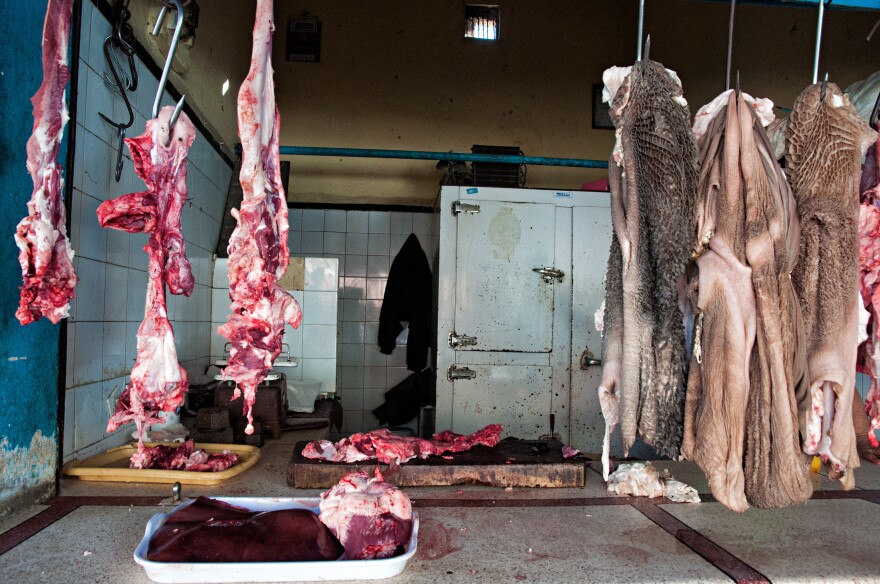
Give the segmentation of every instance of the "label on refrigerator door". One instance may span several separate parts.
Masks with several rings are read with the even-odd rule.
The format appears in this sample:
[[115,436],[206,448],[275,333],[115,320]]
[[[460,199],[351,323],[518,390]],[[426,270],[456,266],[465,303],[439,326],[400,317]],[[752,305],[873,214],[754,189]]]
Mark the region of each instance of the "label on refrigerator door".
[[554,197],[557,198],[572,198],[572,193],[570,192],[560,191],[554,193]]
[[472,187],[467,189],[466,190],[466,194],[471,195],[473,195],[478,194],[479,190],[478,188]]

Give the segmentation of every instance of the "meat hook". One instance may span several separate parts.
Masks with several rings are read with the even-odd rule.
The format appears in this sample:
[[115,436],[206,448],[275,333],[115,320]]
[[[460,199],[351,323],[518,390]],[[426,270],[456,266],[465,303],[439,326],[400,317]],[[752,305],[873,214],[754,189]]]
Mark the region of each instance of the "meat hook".
[[730,83],[732,60],[732,50],[734,27],[734,21],[736,4],[736,0],[731,0],[729,23],[728,48],[727,57],[725,83],[726,81],[726,90],[730,90]]
[[645,39],[643,55],[641,61],[649,61],[650,43],[651,38],[649,33]]
[[645,0],[640,0],[639,5],[638,31],[637,48],[637,56],[636,60],[637,62],[642,60],[642,44],[643,34],[644,12]]
[[[819,58],[822,35],[824,16],[824,11],[826,3],[826,0],[819,0],[819,9],[815,47],[812,79],[812,83],[816,84],[818,80]],[[827,4],[830,4],[831,0],[827,0]]]
[[[99,112],[100,117],[117,130],[117,156],[115,168],[115,181],[120,182],[123,165],[123,147],[127,128],[131,127],[134,121],[133,110],[126,92],[135,90],[137,86],[137,72],[134,60],[133,31],[128,22],[131,14],[128,8],[128,0],[119,0],[114,5],[114,20],[113,33],[104,40],[103,49],[107,65],[112,75],[112,79],[104,73],[105,82],[117,93],[123,98],[128,114],[128,121],[124,123],[116,123],[107,116]],[[128,72],[120,76],[119,65],[114,49],[117,48],[127,55],[129,68]]]
[[[184,20],[183,6],[181,0],[170,0],[177,12],[175,30],[169,48],[162,74],[159,83],[152,110],[152,119],[157,118],[162,97],[167,81],[173,59],[177,46]],[[151,33],[154,36],[158,35],[168,10],[168,6],[164,3],[158,15],[154,28]],[[179,116],[185,100],[185,95],[182,95],[176,106],[169,123],[169,127],[173,127]]]
[[828,81],[828,73],[826,72],[822,82],[820,94],[820,102],[824,101],[827,89]]

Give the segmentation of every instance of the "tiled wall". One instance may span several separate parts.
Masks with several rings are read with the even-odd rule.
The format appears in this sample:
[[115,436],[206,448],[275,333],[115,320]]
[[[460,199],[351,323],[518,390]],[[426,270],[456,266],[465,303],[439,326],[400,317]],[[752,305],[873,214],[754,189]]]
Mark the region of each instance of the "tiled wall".
[[[298,367],[277,369],[286,375],[289,383],[303,378],[322,381],[321,392],[333,392],[336,388],[336,351],[338,262],[335,258],[303,258],[303,290],[288,290],[303,310],[303,321],[298,330],[286,325],[283,342],[289,346],[290,356],[298,361]],[[211,362],[225,356],[225,345],[228,341],[216,331],[224,323],[230,312],[229,286],[226,259],[218,258],[215,262],[213,285]],[[289,269],[295,269],[294,263]]]
[[[143,315],[147,281],[148,258],[143,248],[148,236],[100,228],[95,213],[100,202],[146,188],[135,174],[125,147],[124,170],[120,183],[113,179],[117,143],[115,129],[98,117],[100,112],[115,120],[124,120],[127,115],[123,101],[104,84],[105,63],[101,45],[111,31],[110,25],[90,1],[84,1],[76,117],[66,130],[75,133],[75,166],[67,179],[73,182],[73,201],[70,209],[71,237],[79,281],[68,324],[67,360],[63,460],[87,456],[127,441],[131,425],[111,435],[104,432],[114,399],[124,386],[136,356],[136,332]],[[168,295],[168,313],[174,327],[179,360],[191,375],[203,372],[209,358],[211,305],[212,255],[217,243],[231,170],[199,132],[190,151],[187,182],[189,202],[183,212],[182,229],[197,285],[190,298]],[[136,116],[129,135],[142,134],[155,96],[158,80],[138,61],[139,86],[131,98]],[[173,103],[167,94],[161,103]]]
[[432,214],[416,212],[357,211],[308,209],[290,209],[290,247],[292,255],[332,257],[339,259],[339,317],[337,335],[337,395],[341,398],[344,411],[343,434],[374,429],[379,425],[371,411],[384,402],[384,392],[411,374],[406,368],[406,329],[399,335],[397,348],[388,356],[380,353],[377,342],[379,316],[390,264],[411,232],[417,235],[433,271],[437,242]]

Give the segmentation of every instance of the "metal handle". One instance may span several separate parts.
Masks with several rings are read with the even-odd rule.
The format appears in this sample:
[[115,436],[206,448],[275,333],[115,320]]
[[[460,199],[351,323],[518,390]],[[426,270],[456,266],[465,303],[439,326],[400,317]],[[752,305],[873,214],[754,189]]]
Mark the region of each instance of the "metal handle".
[[587,348],[582,354],[580,358],[580,368],[585,371],[591,367],[597,366],[601,366],[602,362],[601,359],[595,358],[591,351]]
[[554,281],[562,282],[564,277],[564,272],[560,270],[550,267],[538,267],[531,270],[541,275],[542,279],[545,283],[553,283]]
[[466,379],[472,379],[476,377],[476,372],[466,367],[457,367],[451,364],[447,371],[447,380],[452,381]]
[[172,501],[176,504],[180,503],[181,499],[181,483],[176,481],[172,487]]
[[477,338],[475,337],[464,335],[458,335],[454,330],[448,334],[448,346],[454,349],[460,346],[472,346],[477,344]]
[[470,214],[476,214],[480,212],[480,206],[475,204],[463,203],[459,201],[452,202],[452,214],[457,215],[461,213]]

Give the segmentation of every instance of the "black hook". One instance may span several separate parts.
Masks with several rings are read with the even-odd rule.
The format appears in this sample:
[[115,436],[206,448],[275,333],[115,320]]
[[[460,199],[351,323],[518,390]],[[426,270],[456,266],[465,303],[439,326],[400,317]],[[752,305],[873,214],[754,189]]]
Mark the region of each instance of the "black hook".
[[[134,114],[127,93],[136,89],[138,81],[137,72],[134,60],[134,39],[133,30],[128,21],[131,15],[128,6],[129,0],[117,0],[113,8],[114,22],[112,34],[105,39],[103,47],[106,63],[112,75],[112,80],[105,78],[121,96],[127,109],[128,119],[127,123],[116,123],[102,113],[98,113],[101,118],[117,129],[117,157],[115,169],[115,181],[119,182],[122,173],[123,163],[122,155],[126,130],[134,124]],[[124,83],[118,72],[116,58],[113,52],[114,46],[127,55],[129,70]]]

